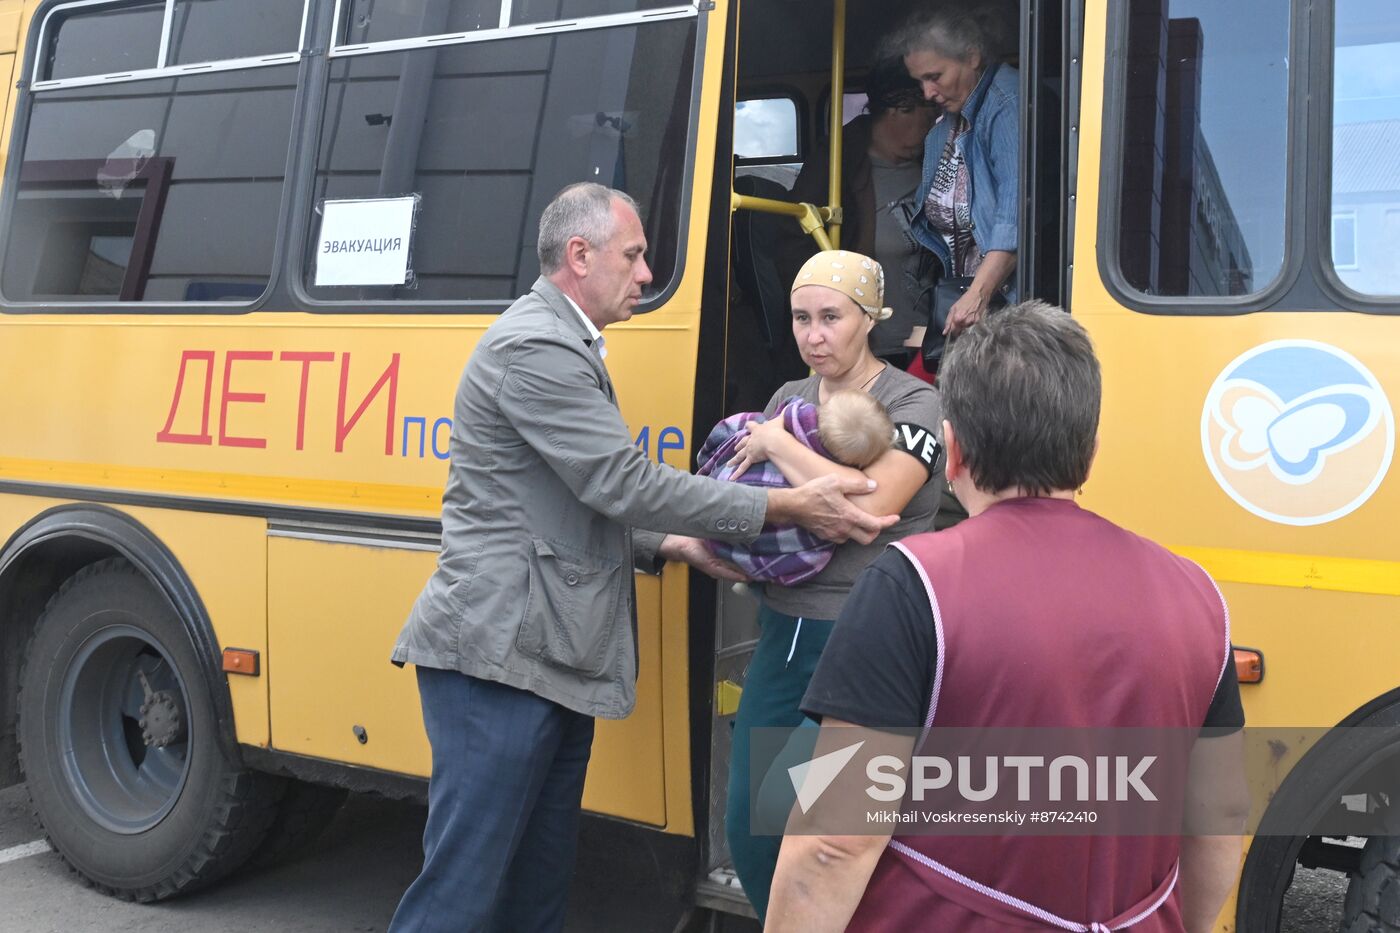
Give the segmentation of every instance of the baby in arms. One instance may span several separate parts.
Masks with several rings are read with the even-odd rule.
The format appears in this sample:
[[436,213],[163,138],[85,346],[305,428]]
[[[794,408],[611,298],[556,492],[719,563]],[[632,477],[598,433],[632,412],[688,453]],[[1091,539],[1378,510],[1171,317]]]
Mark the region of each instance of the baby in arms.
[[[848,389],[835,392],[819,407],[796,397],[786,400],[774,415],[795,438],[823,457],[859,469],[869,466],[893,446],[894,426],[884,407],[866,392]],[[797,526],[767,524],[755,541],[741,545],[711,540],[706,544],[714,555],[735,564],[754,580],[789,586],[800,583],[825,569],[836,546]],[[756,463],[735,480],[733,463],[737,445],[746,436],[748,423],[766,420],[760,412],[746,412],[730,416],[717,424],[700,448],[698,474],[763,487],[784,487],[790,484],[774,464],[767,461]]]

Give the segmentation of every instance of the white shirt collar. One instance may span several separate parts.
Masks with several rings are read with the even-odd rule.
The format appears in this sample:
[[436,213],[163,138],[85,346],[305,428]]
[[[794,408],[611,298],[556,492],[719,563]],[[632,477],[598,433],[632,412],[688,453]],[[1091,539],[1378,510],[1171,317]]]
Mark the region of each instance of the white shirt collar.
[[607,351],[603,335],[573,299],[566,294],[563,295],[584,324],[590,336],[592,347],[596,349],[600,359],[606,359]]

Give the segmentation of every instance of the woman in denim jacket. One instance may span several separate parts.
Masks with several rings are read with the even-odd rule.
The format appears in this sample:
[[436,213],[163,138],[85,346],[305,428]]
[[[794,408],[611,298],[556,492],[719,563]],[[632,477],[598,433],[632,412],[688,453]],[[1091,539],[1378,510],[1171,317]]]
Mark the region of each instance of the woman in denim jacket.
[[[916,239],[940,259],[946,276],[973,276],[972,284],[951,309],[945,333],[953,333],[981,320],[994,294],[1005,287],[1015,269],[1019,223],[1019,79],[1015,68],[997,61],[999,29],[995,13],[948,6],[929,11],[911,22],[900,35],[899,47],[909,73],[919,82],[925,97],[939,106],[945,113],[926,136],[922,178],[916,202],[921,208],[911,227]],[[1014,285],[1004,294],[1015,302]]]

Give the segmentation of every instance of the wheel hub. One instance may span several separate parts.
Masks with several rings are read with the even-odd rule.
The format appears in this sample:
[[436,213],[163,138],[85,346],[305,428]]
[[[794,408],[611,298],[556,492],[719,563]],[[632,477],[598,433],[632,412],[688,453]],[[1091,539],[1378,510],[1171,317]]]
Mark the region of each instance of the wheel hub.
[[69,662],[57,700],[58,744],[73,751],[60,762],[71,794],[94,822],[110,831],[123,834],[143,833],[158,824],[177,803],[188,772],[191,730],[188,689],[168,653],[151,632],[127,623],[106,626],[91,636]]
[[[142,730],[142,738],[147,748],[164,748],[185,737],[184,720],[176,698],[169,690],[149,693],[140,708],[141,717],[139,725]],[[148,687],[142,674],[143,686]]]

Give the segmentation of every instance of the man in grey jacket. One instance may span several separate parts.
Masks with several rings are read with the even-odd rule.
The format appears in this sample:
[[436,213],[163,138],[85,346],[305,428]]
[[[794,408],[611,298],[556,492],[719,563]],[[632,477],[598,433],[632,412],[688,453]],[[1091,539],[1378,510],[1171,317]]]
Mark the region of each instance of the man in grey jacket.
[[844,495],[868,492],[867,485],[827,477],[794,489],[765,490],[698,477],[649,460],[632,442],[605,367],[604,327],[630,318],[651,275],[645,260],[646,241],[634,202],[624,193],[586,182],[566,188],[542,213],[538,243],[542,277],[486,331],[464,370],[455,401],[449,478],[444,495],[442,553],[393,650],[393,662],[415,664],[433,761],[422,873],[404,896],[391,925],[392,931],[558,931],[563,923],[595,716],[622,718],[634,708],[637,665],[633,568],[655,573],[666,560],[684,561],[716,577],[738,579],[737,570],[710,557],[699,536],[748,542],[767,521],[802,524],[825,538],[870,540],[897,517],[873,518],[850,504]]

